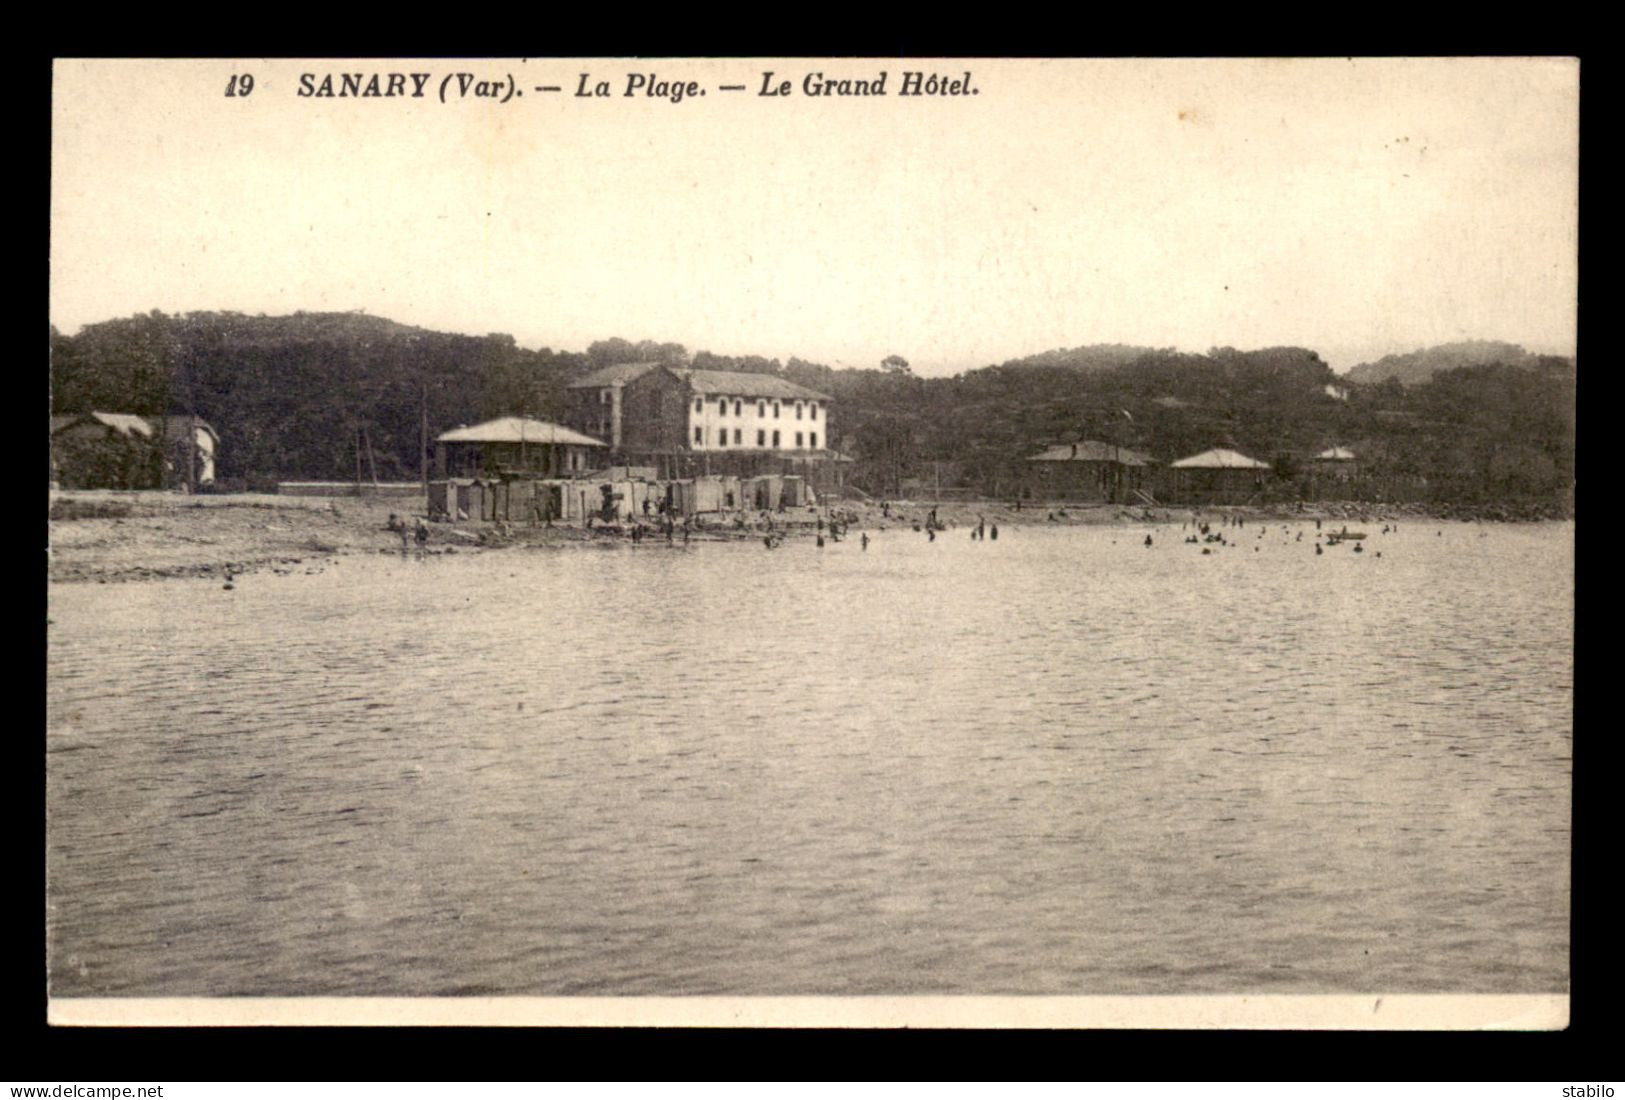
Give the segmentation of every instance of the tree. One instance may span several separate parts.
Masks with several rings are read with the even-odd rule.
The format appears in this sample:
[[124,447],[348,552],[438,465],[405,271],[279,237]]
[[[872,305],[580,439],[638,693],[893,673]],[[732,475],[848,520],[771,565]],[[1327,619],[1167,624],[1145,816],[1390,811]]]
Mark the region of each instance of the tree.
[[894,353],[881,360],[881,369],[894,374],[911,374],[910,365],[906,359]]

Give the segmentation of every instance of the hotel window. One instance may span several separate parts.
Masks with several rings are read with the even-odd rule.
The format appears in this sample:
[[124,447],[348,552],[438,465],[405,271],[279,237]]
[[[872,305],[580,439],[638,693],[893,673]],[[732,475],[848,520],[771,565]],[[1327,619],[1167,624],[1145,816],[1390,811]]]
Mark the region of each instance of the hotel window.
[[818,416],[818,406],[816,402],[810,403],[810,417],[812,420],[816,420]]
[[703,443],[703,428],[697,426],[694,430],[694,440],[696,444]]
[[772,444],[775,449],[780,446],[780,432],[774,429],[772,439]]
[[695,407],[695,412],[699,413],[703,411],[703,397],[696,398]]
[[726,447],[728,440],[727,428],[719,429],[718,447]]
[[734,437],[733,441],[736,446],[742,443],[742,434],[741,430],[736,428],[734,431]]
[[773,405],[773,418],[779,418],[780,414],[780,404],[776,400]]
[[818,436],[816,432],[812,432],[810,435],[810,446],[813,450],[818,448]]
[[733,411],[735,416],[741,415],[742,403],[740,400],[736,399],[734,403],[734,407]]
[[802,403],[798,401],[796,404],[796,415],[797,419],[801,419],[803,416],[803,407]]
[[757,435],[757,446],[760,447],[765,446],[766,440],[766,434],[765,430],[758,430]]
[[766,410],[765,402],[759,400],[758,405],[757,414],[759,418],[765,418]]
[[720,399],[718,405],[718,410],[719,416],[726,416],[728,412],[728,402],[724,399]]
[[798,431],[795,435],[795,444],[799,449],[803,444],[803,433]]

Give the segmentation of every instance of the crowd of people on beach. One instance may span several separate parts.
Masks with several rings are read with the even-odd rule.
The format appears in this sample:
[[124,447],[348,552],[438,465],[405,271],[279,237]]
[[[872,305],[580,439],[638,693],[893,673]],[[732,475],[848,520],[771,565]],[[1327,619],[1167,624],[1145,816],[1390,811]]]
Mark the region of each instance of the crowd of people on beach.
[[[854,526],[867,527],[876,521],[872,512],[867,520],[858,510],[842,507],[807,508],[798,520],[799,509],[761,510],[752,518],[747,511],[716,515],[679,515],[663,506],[643,502],[645,517],[610,523],[592,515],[584,522],[586,531],[628,538],[634,545],[660,537],[670,546],[680,539],[686,546],[696,534],[713,540],[758,534],[766,550],[778,549],[795,533],[811,534],[816,548],[845,541]],[[1211,554],[1216,547],[1241,547],[1240,534],[1257,524],[1254,552],[1258,552],[1271,523],[1243,515],[1223,514],[1216,517],[1193,511],[1181,525],[1184,544],[1202,546],[1202,554]],[[943,517],[937,504],[922,512],[900,508],[894,501],[877,501],[881,531],[892,524],[905,525],[931,542],[957,524]],[[402,554],[409,551],[414,541],[421,552],[431,538],[427,519],[390,514],[385,528],[399,536]],[[1322,532],[1323,520],[1315,517],[1314,554],[1323,555],[1326,549],[1350,541],[1353,553],[1364,553],[1365,532],[1351,532],[1345,522],[1341,530]],[[978,511],[968,536],[973,542],[999,539],[999,524]],[[1293,532],[1283,523],[1284,542],[1302,543],[1305,530]],[[1046,521],[1058,521],[1070,518],[1063,507],[1047,512]],[[859,545],[866,552],[872,540],[869,530],[860,530]],[[1152,533],[1145,533],[1141,546],[1152,550],[1157,543]],[[1398,530],[1396,521],[1382,525],[1381,536]],[[503,523],[497,523],[498,535],[511,533]],[[1174,516],[1159,517],[1168,523]]]

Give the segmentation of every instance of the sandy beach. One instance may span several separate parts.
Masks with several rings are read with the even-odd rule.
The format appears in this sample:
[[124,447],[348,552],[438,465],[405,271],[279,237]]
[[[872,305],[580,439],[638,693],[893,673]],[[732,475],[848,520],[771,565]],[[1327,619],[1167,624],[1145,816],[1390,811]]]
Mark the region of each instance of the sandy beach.
[[[267,570],[286,573],[321,570],[324,562],[338,555],[400,553],[401,537],[387,528],[389,514],[422,515],[422,502],[410,497],[303,497],[262,494],[187,495],[161,492],[61,491],[51,494],[48,553],[50,581],[108,583],[179,576],[225,576]],[[1329,518],[1367,522],[1431,514],[1414,506],[1334,504],[1264,508],[1220,507],[1133,507],[1105,504],[1023,503],[996,501],[891,503],[838,501],[828,506],[854,531],[908,528],[924,524],[934,508],[939,526],[951,531],[985,522],[991,526],[1187,523],[1195,516],[1222,523],[1225,518],[1272,522]],[[630,528],[604,524],[535,526],[486,523],[430,523],[425,546],[409,545],[411,553],[450,554],[514,545],[542,548],[603,545],[630,538]],[[689,534],[692,541],[758,539],[765,528],[760,513],[745,513],[738,519],[700,516]],[[790,537],[813,537],[827,510],[822,506],[774,514],[774,529]]]

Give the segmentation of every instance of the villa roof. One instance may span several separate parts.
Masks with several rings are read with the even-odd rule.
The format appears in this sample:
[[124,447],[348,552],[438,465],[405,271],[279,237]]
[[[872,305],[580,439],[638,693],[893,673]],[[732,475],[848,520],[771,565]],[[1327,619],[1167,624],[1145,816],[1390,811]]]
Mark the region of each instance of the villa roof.
[[1221,449],[1213,449],[1180,460],[1171,464],[1173,468],[1186,469],[1194,468],[1213,469],[1270,469],[1269,464],[1251,458],[1233,450]]
[[167,440],[185,439],[188,421],[195,422],[196,427],[206,432],[218,441],[218,433],[204,420],[184,414],[172,414],[166,418],[121,413],[93,412],[81,414],[53,415],[50,419],[50,429],[53,434],[71,425],[87,420],[92,420],[125,437],[153,438],[162,425]]
[[606,443],[554,423],[519,417],[503,417],[471,426],[462,427],[445,432],[437,436],[437,442],[452,443],[514,443],[569,444],[584,446],[605,447]]
[[1027,461],[1068,461],[1116,463],[1127,466],[1145,466],[1154,463],[1153,459],[1132,450],[1096,441],[1083,441],[1076,444],[1059,444],[1051,446],[1039,454],[1031,456]]

